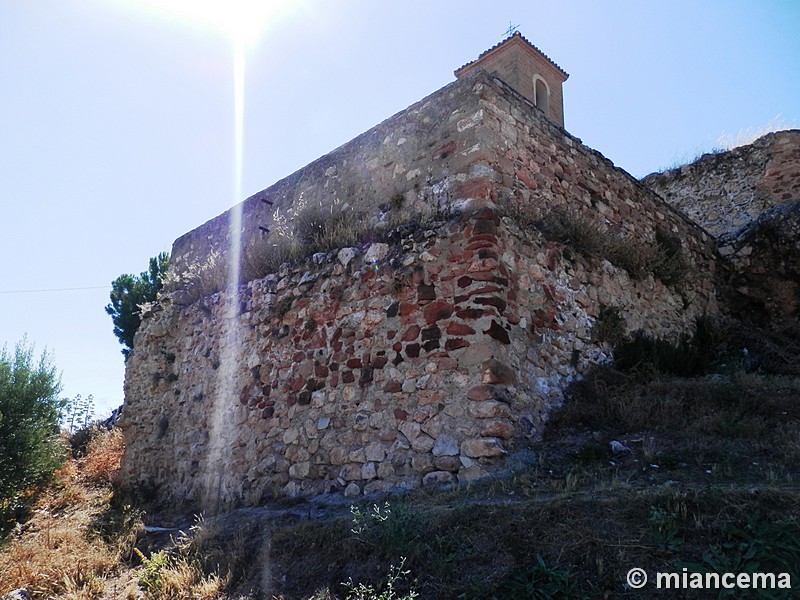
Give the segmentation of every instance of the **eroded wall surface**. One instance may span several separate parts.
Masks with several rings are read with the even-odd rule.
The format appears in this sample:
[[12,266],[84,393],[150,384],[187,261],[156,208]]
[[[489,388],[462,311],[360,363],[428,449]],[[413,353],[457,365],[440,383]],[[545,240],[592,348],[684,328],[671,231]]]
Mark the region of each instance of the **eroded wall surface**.
[[718,154],[704,156],[694,163],[665,173],[651,175],[643,180],[669,202],[702,225],[716,237],[725,273],[719,291],[726,309],[736,316],[763,326],[798,335],[800,307],[800,230],[797,226],[800,209],[800,130],[791,130],[768,134],[749,145]]
[[[124,480],[128,486],[153,489],[162,499],[207,505],[260,502],[265,496],[340,492],[353,496],[385,489],[465,481],[497,472],[540,436],[547,414],[561,402],[564,387],[610,355],[610,346],[594,333],[603,309],[615,308],[626,331],[641,329],[666,338],[692,330],[695,317],[716,312],[713,244],[703,231],[663,203],[644,186],[544,118],[539,111],[497,79],[478,74],[454,83],[391,120],[411,126],[432,106],[442,116],[431,134],[417,123],[413,136],[389,129],[360,137],[261,194],[277,198],[282,189],[286,199],[337,188],[343,200],[355,202],[341,174],[355,155],[378,178],[366,218],[383,218],[378,202],[386,193],[402,193],[413,202],[430,202],[424,191],[440,184],[464,215],[384,243],[334,251],[182,307],[166,298],[145,316],[126,369]],[[530,210],[538,218],[559,207],[596,217],[600,234],[620,236],[643,245],[655,243],[656,230],[667,230],[679,239],[689,267],[681,286],[667,286],[651,274],[637,279],[605,260],[583,256],[565,244],[545,240],[538,231],[521,229],[509,206]],[[193,261],[225,237],[223,216],[176,241],[176,254]],[[396,159],[405,146],[417,162]],[[433,175],[415,187],[423,172]]]
[[[734,239],[739,232],[753,222],[763,213],[782,204],[800,199],[800,130],[789,130],[766,135],[749,145],[739,147],[730,151],[705,155],[693,163],[668,171],[647,176],[643,182],[657,192],[669,203],[680,210],[716,237],[724,241]],[[723,244],[721,250],[722,254],[730,253],[732,249]]]

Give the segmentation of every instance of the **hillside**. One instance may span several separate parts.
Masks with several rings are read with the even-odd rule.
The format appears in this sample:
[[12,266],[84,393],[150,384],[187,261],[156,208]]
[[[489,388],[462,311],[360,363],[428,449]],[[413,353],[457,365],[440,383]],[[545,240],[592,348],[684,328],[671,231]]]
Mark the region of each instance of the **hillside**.
[[[217,515],[182,513],[116,495],[112,484],[121,448],[116,430],[94,438],[86,457],[69,461],[23,522],[6,538],[0,557],[0,594],[25,586],[35,598],[385,598],[507,598],[564,598],[675,597],[675,590],[632,590],[624,584],[627,571],[637,566],[654,578],[656,572],[788,572],[796,588],[800,561],[800,471],[800,366],[797,342],[731,323],[724,330],[718,325],[676,347],[641,339],[619,345],[617,365],[596,370],[569,390],[568,399],[548,425],[543,442],[517,461],[503,477],[464,486],[434,486],[404,494],[371,496],[353,505],[344,499],[278,500]],[[718,592],[683,590],[680,597],[717,597]],[[753,597],[793,597],[789,591],[753,592]]]

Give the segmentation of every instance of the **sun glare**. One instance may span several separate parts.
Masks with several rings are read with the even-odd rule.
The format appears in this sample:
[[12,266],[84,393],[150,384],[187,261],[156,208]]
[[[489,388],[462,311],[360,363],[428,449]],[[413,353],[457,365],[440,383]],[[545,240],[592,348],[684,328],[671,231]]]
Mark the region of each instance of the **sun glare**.
[[230,37],[234,42],[247,44],[255,41],[268,22],[289,4],[292,0],[138,0],[142,3],[168,12],[176,16],[199,21],[212,26]]

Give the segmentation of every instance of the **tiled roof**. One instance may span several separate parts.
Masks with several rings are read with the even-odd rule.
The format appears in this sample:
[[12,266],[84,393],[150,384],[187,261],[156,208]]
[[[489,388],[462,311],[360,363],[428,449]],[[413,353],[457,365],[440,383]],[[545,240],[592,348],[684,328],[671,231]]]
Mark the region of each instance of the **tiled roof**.
[[568,73],[567,73],[519,32],[516,32],[494,46],[480,54],[478,58],[463,65],[455,71],[456,74],[471,65],[479,61],[484,57],[502,46],[517,38],[525,43],[529,46],[545,59],[560,72],[564,75],[565,79],[569,77]]

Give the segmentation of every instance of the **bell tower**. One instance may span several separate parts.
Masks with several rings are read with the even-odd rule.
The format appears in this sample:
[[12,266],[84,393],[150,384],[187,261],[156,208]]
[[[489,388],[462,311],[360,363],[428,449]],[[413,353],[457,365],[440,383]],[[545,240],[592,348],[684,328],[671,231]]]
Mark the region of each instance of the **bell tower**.
[[564,128],[562,84],[570,76],[517,31],[497,45],[484,52],[475,60],[462,66],[454,72],[457,78],[481,68],[502,80],[540,109],[548,119]]

